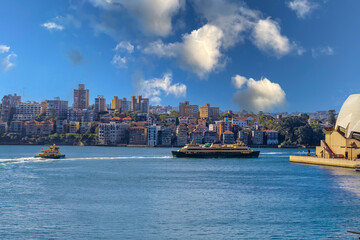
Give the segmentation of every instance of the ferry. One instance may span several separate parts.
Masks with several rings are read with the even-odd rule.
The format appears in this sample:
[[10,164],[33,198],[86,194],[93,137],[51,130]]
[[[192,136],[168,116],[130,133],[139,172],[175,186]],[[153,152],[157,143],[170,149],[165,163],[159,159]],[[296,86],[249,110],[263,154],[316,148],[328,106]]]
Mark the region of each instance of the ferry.
[[43,150],[34,157],[40,158],[55,159],[65,158],[65,155],[60,153],[60,148],[54,144],[55,145],[48,146],[50,147],[46,150]]
[[182,158],[258,158],[260,151],[253,151],[247,146],[241,143],[235,144],[199,144],[201,145],[195,144],[187,144],[182,148],[176,151],[172,151],[173,157]]

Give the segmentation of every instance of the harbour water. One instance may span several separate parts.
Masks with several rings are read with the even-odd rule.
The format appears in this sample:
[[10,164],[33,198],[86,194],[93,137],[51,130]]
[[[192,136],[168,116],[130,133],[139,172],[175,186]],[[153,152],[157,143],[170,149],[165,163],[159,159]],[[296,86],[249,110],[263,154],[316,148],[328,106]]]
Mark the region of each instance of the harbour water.
[[289,163],[289,154],[306,154],[307,150],[289,149],[262,149],[259,159],[173,159],[169,148],[147,148],[81,147],[63,146],[60,151],[68,157],[62,160],[40,160],[32,157],[42,148],[38,146],[0,146],[0,239],[356,239],[354,235],[345,232],[348,230],[360,230],[360,174],[351,169],[295,164]]

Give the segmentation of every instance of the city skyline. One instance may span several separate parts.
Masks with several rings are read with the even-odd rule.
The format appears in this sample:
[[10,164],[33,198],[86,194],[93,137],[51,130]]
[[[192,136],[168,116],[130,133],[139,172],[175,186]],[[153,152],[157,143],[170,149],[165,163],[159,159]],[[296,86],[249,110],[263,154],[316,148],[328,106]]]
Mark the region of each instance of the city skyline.
[[358,91],[354,86],[357,74],[356,66],[358,46],[356,41],[360,35],[352,30],[359,17],[355,12],[359,3],[351,1],[345,3],[325,1],[295,0],[271,2],[259,1],[216,1],[188,0],[154,1],[151,7],[144,1],[129,2],[118,0],[109,1],[95,0],[77,2],[64,1],[53,3],[16,1],[8,1],[2,6],[0,31],[4,33],[0,39],[1,84],[0,95],[16,94],[21,95],[25,89],[25,100],[39,101],[56,97],[72,102],[72,91],[82,82],[90,91],[90,104],[94,104],[95,96],[104,95],[109,105],[113,96],[126,97],[141,95],[150,99],[150,105],[177,106],[179,102],[189,101],[200,106],[209,103],[223,110],[282,112],[312,112],[319,110],[339,109],[347,96]]

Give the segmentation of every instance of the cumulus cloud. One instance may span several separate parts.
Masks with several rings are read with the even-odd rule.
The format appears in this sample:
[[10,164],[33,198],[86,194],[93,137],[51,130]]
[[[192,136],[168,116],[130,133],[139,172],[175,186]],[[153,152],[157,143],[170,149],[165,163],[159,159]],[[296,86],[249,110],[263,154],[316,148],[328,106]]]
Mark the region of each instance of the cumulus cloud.
[[332,47],[328,46],[324,47],[314,48],[312,50],[312,56],[315,58],[319,56],[324,55],[330,56],[335,54],[335,53]]
[[293,46],[290,42],[288,38],[280,34],[280,28],[279,24],[275,21],[269,18],[265,19],[262,19],[257,22],[255,26],[252,34],[254,43],[259,49],[263,51],[268,52],[277,56],[282,56],[288,54],[292,50]]
[[124,8],[129,12],[132,17],[138,21],[143,31],[144,32],[149,35],[166,36],[170,34],[172,30],[172,17],[180,10],[184,3],[184,0],[151,0],[153,1],[145,0],[135,0],[131,1],[127,0],[89,0],[94,6],[103,8],[107,10],[120,10]]
[[[279,84],[271,82],[268,78],[263,78],[257,81],[252,78],[248,79],[237,74],[234,78],[242,79],[239,85],[238,82],[233,80],[234,86],[239,89],[235,94],[233,98],[233,102],[243,109],[254,112],[271,110],[275,108],[283,107],[286,102],[286,95],[284,91]],[[246,84],[246,88],[242,88]],[[245,80],[245,83],[242,83],[242,81]]]
[[182,38],[182,42],[180,42],[165,44],[161,41],[154,42],[144,49],[143,52],[149,54],[154,54],[160,57],[175,57],[183,68],[191,70],[201,77],[212,71],[219,66],[219,62],[222,55],[220,49],[222,43],[223,33],[221,29],[213,25],[207,24],[202,27],[193,31],[189,34],[184,34]]
[[156,78],[148,80],[139,80],[137,84],[137,93],[145,97],[150,98],[150,101],[158,105],[161,101],[161,97],[163,93],[165,96],[172,95],[176,97],[186,97],[186,92],[187,88],[186,85],[179,83],[172,83],[172,74],[170,73],[165,73],[162,78]]
[[14,53],[11,53],[5,57],[2,62],[3,67],[4,71],[7,71],[15,66],[15,63],[11,62],[18,56]]
[[127,68],[127,59],[126,57],[122,57],[118,54],[115,54],[111,62],[112,62],[113,65],[118,68]]
[[294,11],[299,18],[304,18],[309,15],[312,11],[318,7],[318,5],[308,0],[294,0],[287,3],[287,4],[290,9]]
[[47,22],[41,25],[41,26],[47,29],[48,30],[52,31],[53,30],[57,30],[61,31],[65,28],[63,26],[58,24],[54,22]]
[[74,66],[81,65],[83,62],[83,57],[82,53],[78,50],[72,50],[67,53],[68,60],[69,59],[73,65]]
[[241,88],[247,81],[248,79],[244,77],[239,75],[234,75],[236,76],[232,77],[232,81],[233,85],[237,88]]
[[10,50],[10,46],[2,45],[0,45],[0,53],[6,53]]
[[116,46],[114,50],[117,51],[127,51],[128,53],[132,53],[134,51],[134,47],[130,42],[126,41],[123,41],[119,42]]

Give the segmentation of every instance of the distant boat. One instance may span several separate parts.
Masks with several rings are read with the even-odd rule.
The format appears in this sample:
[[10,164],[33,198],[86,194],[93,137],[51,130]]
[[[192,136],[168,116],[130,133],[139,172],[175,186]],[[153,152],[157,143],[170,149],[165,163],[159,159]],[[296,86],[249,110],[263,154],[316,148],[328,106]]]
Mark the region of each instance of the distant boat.
[[55,145],[48,146],[50,147],[46,150],[43,150],[34,157],[38,158],[55,159],[65,158],[65,155],[60,153],[60,148],[54,144]]
[[260,151],[253,151],[247,146],[243,144],[227,144],[223,145],[219,144],[205,144],[201,145],[193,144],[187,144],[182,148],[176,151],[172,151],[173,157],[182,158],[258,158]]

